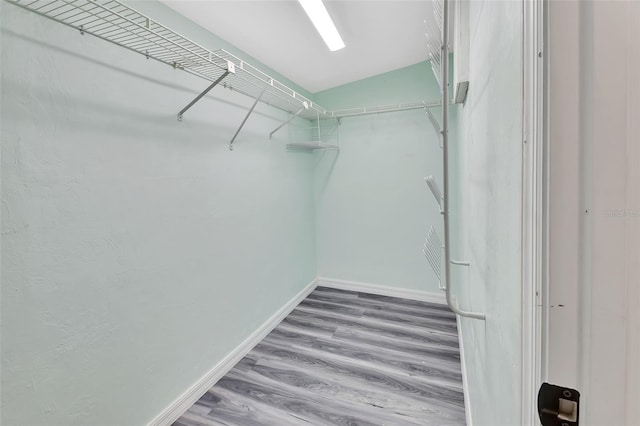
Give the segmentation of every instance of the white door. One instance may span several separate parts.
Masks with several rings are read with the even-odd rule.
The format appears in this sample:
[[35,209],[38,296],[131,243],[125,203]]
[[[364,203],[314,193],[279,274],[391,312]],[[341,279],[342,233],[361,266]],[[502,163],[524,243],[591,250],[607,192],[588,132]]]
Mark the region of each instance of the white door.
[[548,130],[548,293],[543,303],[547,315],[546,380],[552,383],[577,389],[581,393],[580,425],[640,425],[640,95],[640,1],[625,0],[576,2],[556,1],[548,2],[547,28],[548,92],[547,116]]

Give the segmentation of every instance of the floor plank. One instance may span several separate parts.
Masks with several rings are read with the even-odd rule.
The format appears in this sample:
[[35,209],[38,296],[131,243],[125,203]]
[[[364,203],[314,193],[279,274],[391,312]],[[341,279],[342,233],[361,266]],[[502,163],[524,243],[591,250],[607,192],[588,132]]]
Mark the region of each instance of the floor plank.
[[465,425],[461,368],[455,315],[444,306],[430,303],[322,287],[318,287],[257,346],[183,415],[173,426],[246,426],[341,425],[360,426]]

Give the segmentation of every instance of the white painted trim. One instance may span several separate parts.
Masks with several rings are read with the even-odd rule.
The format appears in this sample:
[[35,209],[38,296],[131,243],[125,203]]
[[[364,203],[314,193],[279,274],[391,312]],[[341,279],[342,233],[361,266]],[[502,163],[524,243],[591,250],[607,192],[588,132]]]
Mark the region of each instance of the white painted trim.
[[176,420],[230,370],[265,337],[303,300],[316,288],[318,280],[314,279],[267,320],[237,347],[226,356],[208,372],[188,389],[147,425],[150,426],[161,426],[170,425]]
[[531,426],[539,424],[537,413],[537,392],[542,380],[542,313],[540,300],[542,296],[545,259],[547,251],[544,245],[544,217],[543,210],[545,206],[544,173],[545,140],[544,136],[544,65],[545,61],[544,42],[544,11],[542,2],[523,2],[523,160],[521,212],[522,216],[521,299],[521,387],[520,391],[521,403],[521,426]]
[[460,316],[456,316],[458,338],[459,342],[459,346],[461,366],[463,386],[464,399],[465,411],[466,422],[466,426],[473,426],[471,404],[467,376],[466,360],[465,355],[463,335],[461,330],[460,321]]
[[446,305],[446,299],[444,295],[445,294],[396,287],[385,285],[361,282],[322,277],[318,277],[317,281],[317,285],[331,288],[368,293],[392,297],[396,297],[433,303]]

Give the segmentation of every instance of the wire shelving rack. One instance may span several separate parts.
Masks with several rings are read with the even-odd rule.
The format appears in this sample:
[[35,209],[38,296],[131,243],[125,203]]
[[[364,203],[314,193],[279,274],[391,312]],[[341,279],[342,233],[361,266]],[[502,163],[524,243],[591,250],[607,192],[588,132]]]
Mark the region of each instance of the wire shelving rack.
[[[449,202],[450,193],[449,188],[449,114],[448,107],[450,102],[449,97],[449,12],[450,0],[433,0],[433,15],[435,26],[426,21],[427,50],[431,61],[432,69],[440,87],[442,109],[440,122],[428,108],[427,113],[435,131],[441,135],[441,146],[443,153],[443,190],[441,191],[433,176],[426,177],[425,181],[438,205],[443,218],[444,238],[444,243],[440,242],[439,237],[433,226],[430,230],[425,242],[423,253],[440,282],[445,283],[439,287],[445,291],[447,303],[451,310],[460,316],[482,320],[486,319],[485,313],[466,311],[460,308],[456,299],[452,297],[451,280],[451,265],[463,266],[469,268],[471,265],[469,261],[452,260],[451,255],[451,230]],[[440,246],[444,254],[441,258],[439,251]],[[443,257],[443,265],[439,264]],[[434,44],[434,40],[438,45]]]
[[258,102],[266,104],[289,113],[289,118],[271,133],[269,137],[297,116],[308,120],[331,119],[422,109],[440,105],[440,101],[420,102],[357,108],[329,111],[283,83],[236,56],[222,49],[213,50],[206,48],[127,5],[117,0],[5,0],[10,3],[75,29],[81,33],[91,35],[139,54],[192,74],[211,83],[208,87],[178,113],[178,119],[182,121],[184,113],[217,85],[253,98],[255,102],[230,142],[230,148]]

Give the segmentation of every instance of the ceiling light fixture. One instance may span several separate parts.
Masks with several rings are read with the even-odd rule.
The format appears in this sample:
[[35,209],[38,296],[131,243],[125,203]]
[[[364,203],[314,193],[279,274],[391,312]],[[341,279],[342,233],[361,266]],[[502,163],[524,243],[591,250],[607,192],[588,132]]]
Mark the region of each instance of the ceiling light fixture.
[[336,51],[346,47],[322,0],[298,0],[300,4],[331,51]]

